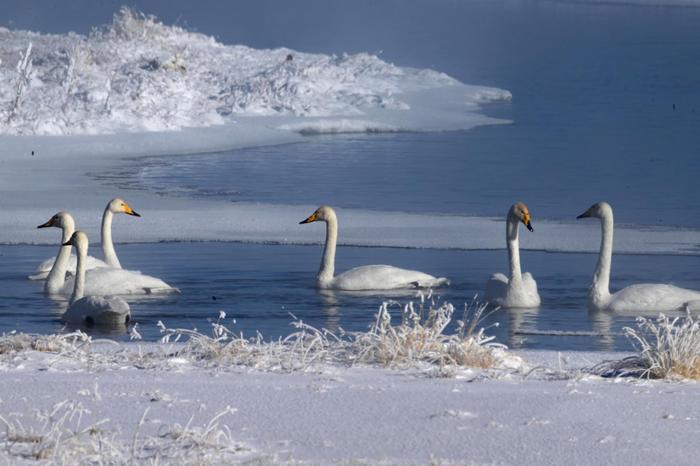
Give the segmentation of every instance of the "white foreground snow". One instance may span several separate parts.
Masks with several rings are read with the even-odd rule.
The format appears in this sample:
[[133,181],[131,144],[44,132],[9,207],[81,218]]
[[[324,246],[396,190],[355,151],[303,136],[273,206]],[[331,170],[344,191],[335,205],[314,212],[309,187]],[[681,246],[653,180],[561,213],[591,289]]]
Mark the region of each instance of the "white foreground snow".
[[[42,448],[44,436],[59,440],[45,451],[46,459],[68,464],[100,458],[123,464],[128,460],[146,461],[160,454],[162,465],[197,460],[210,464],[230,464],[239,462],[313,464],[494,464],[533,465],[560,464],[694,464],[700,448],[693,435],[698,429],[699,384],[629,379],[601,379],[584,371],[604,358],[619,359],[620,355],[599,353],[521,352],[520,356],[538,369],[527,373],[507,371],[466,371],[456,378],[432,378],[417,370],[400,371],[363,366],[349,367],[319,365],[301,372],[280,373],[225,367],[208,368],[202,364],[173,356],[150,368],[147,357],[128,364],[105,364],[102,357],[86,358],[25,350],[4,356],[0,363],[0,424],[9,423],[9,428],[0,427],[0,460],[9,463],[33,463],[33,458],[21,454]],[[102,355],[145,354],[154,348],[133,343],[99,350]]]

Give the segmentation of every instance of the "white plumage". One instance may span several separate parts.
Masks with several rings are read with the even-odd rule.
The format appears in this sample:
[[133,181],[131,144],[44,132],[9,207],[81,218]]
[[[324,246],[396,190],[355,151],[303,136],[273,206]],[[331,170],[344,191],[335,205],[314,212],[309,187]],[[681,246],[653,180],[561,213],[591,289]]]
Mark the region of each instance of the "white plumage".
[[386,265],[373,265],[354,268],[334,277],[335,257],[338,232],[338,225],[336,213],[331,207],[321,206],[310,216],[300,223],[304,224],[323,220],[326,224],[326,241],[322,261],[317,277],[317,286],[322,289],[333,289],[347,291],[375,291],[414,288],[430,288],[450,284],[446,278],[438,278],[422,272],[404,269]]
[[598,261],[591,286],[589,290],[588,303],[590,310],[607,310],[624,313],[652,313],[673,311],[687,308],[691,310],[700,310],[700,292],[665,284],[638,284],[629,286],[615,293],[611,294],[609,290],[611,268],[614,222],[613,212],[610,205],[605,202],[598,202],[576,218],[596,217],[600,219],[602,232],[600,252]]

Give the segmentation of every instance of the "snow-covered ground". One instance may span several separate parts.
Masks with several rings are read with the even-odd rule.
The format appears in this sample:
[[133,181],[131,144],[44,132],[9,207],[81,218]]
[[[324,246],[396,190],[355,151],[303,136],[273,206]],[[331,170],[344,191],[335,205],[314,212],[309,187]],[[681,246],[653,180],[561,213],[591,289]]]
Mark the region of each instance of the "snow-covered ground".
[[590,368],[603,359],[620,359],[620,354],[591,353],[521,352],[522,367],[514,369],[461,371],[456,377],[438,377],[419,369],[395,370],[362,365],[352,367],[318,364],[299,371],[265,370],[209,364],[205,361],[167,353],[179,347],[132,343],[49,353],[26,349],[0,355],[0,424],[10,424],[0,428],[0,459],[8,464],[31,463],[34,456],[64,464],[101,459],[112,464],[160,459],[159,464],[176,464],[180,462],[276,464],[502,464],[532,465],[555,464],[693,464],[700,449],[692,435],[698,431],[700,394],[699,384],[631,379],[606,379],[590,374]]

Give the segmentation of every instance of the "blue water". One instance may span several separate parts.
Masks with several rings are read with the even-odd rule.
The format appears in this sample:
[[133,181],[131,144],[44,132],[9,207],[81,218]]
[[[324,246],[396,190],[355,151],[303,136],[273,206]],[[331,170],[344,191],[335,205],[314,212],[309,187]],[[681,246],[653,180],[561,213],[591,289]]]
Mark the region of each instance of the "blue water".
[[[128,161],[112,181],[125,189],[142,189],[166,195],[287,204],[324,204],[365,209],[491,216],[502,216],[513,201],[526,201],[536,219],[571,219],[601,198],[614,205],[618,223],[700,228],[700,196],[696,185],[700,174],[700,33],[700,9],[590,5],[512,0],[461,2],[330,2],[318,3],[314,15],[324,27],[299,33],[300,13],[285,7],[272,11],[266,1],[249,11],[252,24],[263,12],[273,24],[286,12],[288,21],[266,31],[231,27],[223,38],[256,46],[284,45],[317,52],[384,50],[382,58],[403,65],[435,68],[468,83],[498,86],[513,91],[513,102],[486,107],[486,113],[515,121],[510,125],[485,127],[463,132],[308,137],[305,143],[181,157],[155,157]],[[312,281],[320,259],[321,247],[211,243],[168,243],[118,246],[124,265],[158,276],[184,291],[178,296],[132,303],[133,314],[145,338],[156,339],[158,319],[170,326],[205,329],[221,309],[237,319],[236,327],[249,335],[259,331],[272,338],[289,333],[290,312],[314,326],[364,331],[383,298],[342,294],[326,295],[316,292]],[[514,347],[561,349],[631,349],[621,329],[634,323],[634,317],[588,313],[584,300],[596,259],[595,255],[524,251],[523,264],[538,280],[543,305],[538,311],[496,311],[484,323],[499,341]],[[388,263],[450,277],[453,284],[439,295],[459,306],[480,292],[490,273],[507,270],[505,251],[461,251],[342,247],[338,254],[338,270],[369,263]],[[60,331],[59,304],[47,304],[39,284],[25,279],[39,261],[55,253],[53,248],[33,246],[0,246],[4,266],[0,271],[0,330]],[[700,256],[614,256],[613,288],[651,280],[700,289]],[[555,334],[562,331],[581,333],[576,336]]]
[[[382,301],[394,298],[404,303],[416,299],[409,296],[362,296],[344,293],[319,293],[314,286],[314,277],[320,258],[321,246],[268,245],[227,243],[159,243],[123,245],[118,247],[121,262],[127,267],[158,276],[179,287],[183,294],[158,299],[130,300],[134,320],[144,338],[151,340],[160,337],[156,323],[161,320],[168,326],[209,332],[221,309],[237,322],[231,327],[253,337],[258,330],[267,338],[276,338],[290,333],[291,314],[311,325],[335,331],[340,327],[349,331],[366,331]],[[543,304],[539,310],[498,310],[482,322],[499,341],[516,348],[627,350],[630,344],[621,334],[623,326],[634,326],[634,316],[617,316],[606,313],[589,313],[585,306],[587,288],[596,259],[594,255],[523,251],[522,258],[537,279]],[[452,286],[436,291],[442,300],[454,303],[460,312],[463,304],[471,302],[475,293],[481,292],[490,273],[507,270],[504,251],[464,251],[413,249],[343,247],[338,252],[338,267],[342,269],[369,263],[389,263],[403,267],[420,266],[421,270],[444,274],[452,279]],[[4,266],[0,275],[1,290],[4,298],[0,303],[0,331],[18,330],[41,333],[61,331],[61,303],[52,303],[43,296],[41,283],[29,281],[21,272],[31,271],[40,260],[54,253],[55,246],[0,246]],[[614,259],[615,285],[625,286],[651,276],[683,286],[696,286],[700,281],[700,256],[666,256],[622,255]],[[122,330],[106,335],[120,339],[128,338]],[[578,336],[557,336],[560,331],[579,332]],[[98,330],[86,329],[91,333],[102,335]],[[393,308],[398,319],[400,308]]]

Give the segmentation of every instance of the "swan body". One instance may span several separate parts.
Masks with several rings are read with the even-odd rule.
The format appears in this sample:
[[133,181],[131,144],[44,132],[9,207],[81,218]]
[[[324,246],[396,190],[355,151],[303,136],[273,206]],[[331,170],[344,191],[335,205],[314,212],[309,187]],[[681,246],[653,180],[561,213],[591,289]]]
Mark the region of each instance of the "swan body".
[[76,231],[65,245],[71,245],[77,249],[77,269],[73,289],[68,308],[63,316],[63,320],[69,323],[83,325],[126,325],[130,319],[130,308],[127,302],[121,297],[93,295],[85,296],[85,285],[86,277],[85,260],[87,256],[88,244],[87,235],[81,231]]
[[[86,270],[90,270],[94,268],[107,266],[117,268],[122,268],[115,251],[112,239],[112,223],[114,214],[121,213],[133,216],[140,217],[125,201],[120,198],[115,198],[108,203],[103,213],[101,232],[102,247],[105,261],[89,256],[85,264]],[[75,223],[72,217],[66,212],[60,212],[47,222],[37,228],[43,228],[52,226],[56,226],[63,229],[63,237],[61,243],[66,243],[75,230]],[[57,256],[43,261],[28,278],[32,280],[42,280],[47,278],[56,260]],[[71,254],[67,267],[67,271],[74,275],[76,270],[77,258]],[[60,215],[66,217],[65,221],[61,222],[62,218],[55,218]],[[62,247],[61,251],[65,249],[70,252],[71,247]],[[50,287],[56,289],[55,284]]]
[[539,306],[541,302],[536,282],[529,272],[521,273],[519,247],[519,223],[522,222],[529,230],[533,231],[530,214],[526,205],[522,203],[516,203],[510,209],[506,218],[506,241],[508,249],[510,276],[508,277],[501,273],[497,273],[491,276],[486,285],[485,294],[485,300],[495,305],[508,308],[534,308]]
[[[103,267],[86,271],[85,293],[89,295],[155,295],[179,293],[177,288],[172,287],[162,280],[158,278],[143,274],[141,272],[107,267]],[[59,294],[68,295],[70,294],[75,282],[75,277],[69,277],[58,292]]]
[[299,223],[304,224],[323,220],[326,224],[326,241],[322,261],[317,277],[317,286],[321,289],[332,289],[348,291],[374,291],[436,287],[450,283],[446,278],[439,278],[417,271],[404,269],[386,265],[373,265],[354,268],[334,277],[335,258],[338,230],[338,223],[336,213],[331,207],[321,206],[311,216]]
[[700,310],[700,292],[665,284],[638,284],[629,286],[615,293],[610,293],[609,288],[612,253],[614,221],[612,207],[607,202],[598,202],[576,218],[582,218],[595,217],[600,219],[602,232],[600,252],[598,261],[591,286],[589,290],[588,301],[589,308],[596,311],[605,310],[624,313],[664,312],[686,309],[695,310]]

